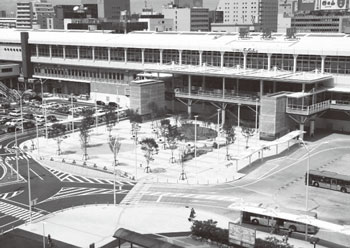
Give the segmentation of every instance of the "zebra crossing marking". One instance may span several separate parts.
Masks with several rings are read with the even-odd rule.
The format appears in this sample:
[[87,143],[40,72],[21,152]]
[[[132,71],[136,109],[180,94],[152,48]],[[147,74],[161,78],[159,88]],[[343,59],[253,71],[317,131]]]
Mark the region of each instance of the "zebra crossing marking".
[[0,199],[9,199],[18,195],[22,193],[24,191],[22,190],[18,191],[10,192],[0,194]]
[[[47,167],[48,170],[57,178],[62,182],[84,183],[106,184],[110,184],[113,185],[114,183],[114,181],[109,179],[103,179],[93,178],[75,175],[68,173],[56,170],[57,169],[49,168]],[[126,181],[116,180],[116,184],[121,185],[135,185],[136,182],[132,182]]]
[[[18,155],[18,159],[25,159],[26,158],[30,159],[33,158],[29,155]],[[14,160],[12,161],[16,160],[16,156],[8,156],[5,158],[8,158],[8,160]]]
[[[27,209],[3,202],[0,201],[0,212],[4,214],[26,221],[30,219],[29,212]],[[44,215],[38,212],[32,211],[31,214],[32,220],[34,220],[43,217]]]
[[[94,188],[78,187],[62,187],[61,190],[54,195],[40,203],[44,202],[65,198],[79,196],[93,195],[100,194],[113,194],[113,189]],[[130,191],[128,190],[116,190],[116,194],[126,194]]]

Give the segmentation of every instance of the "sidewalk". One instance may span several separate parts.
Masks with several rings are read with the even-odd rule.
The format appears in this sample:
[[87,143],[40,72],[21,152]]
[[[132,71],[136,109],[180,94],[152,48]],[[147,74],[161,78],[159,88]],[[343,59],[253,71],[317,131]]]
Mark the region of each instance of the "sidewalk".
[[[131,206],[94,205],[69,209],[61,212],[54,213],[40,222],[24,225],[19,228],[42,236],[44,230],[46,235],[50,234],[52,238],[80,247],[87,247],[94,242],[97,248],[114,240],[113,235],[118,228],[126,228],[143,234],[158,233],[166,233],[189,232],[192,224],[188,219],[190,208],[174,206],[162,206],[150,204],[143,204],[145,205]],[[212,219],[218,222],[216,226],[228,229],[228,224],[232,219],[219,214],[215,214],[196,208],[196,220],[205,220]],[[296,248],[312,248],[313,245],[305,241],[289,238],[288,242]],[[270,236],[274,236],[282,241],[282,236],[268,234],[263,232],[257,231],[257,238],[264,239]],[[196,245],[190,247],[209,247],[200,242]],[[177,237],[168,238],[168,242],[176,242]],[[323,246],[317,245],[318,248],[323,248]]]

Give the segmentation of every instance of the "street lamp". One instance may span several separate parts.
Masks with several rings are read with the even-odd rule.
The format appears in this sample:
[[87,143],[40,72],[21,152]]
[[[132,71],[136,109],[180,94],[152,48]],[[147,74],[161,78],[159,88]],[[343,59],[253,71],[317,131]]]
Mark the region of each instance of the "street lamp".
[[119,152],[121,144],[118,137],[112,137],[109,144],[114,156],[114,171],[113,169],[114,180],[113,185],[114,205],[116,205],[116,174],[117,158],[117,153]]
[[[309,187],[309,180],[310,162],[310,151],[306,145],[303,139],[300,139],[300,140],[307,152],[307,157],[308,155],[307,162],[307,171],[306,184],[305,203],[305,207],[306,213],[308,210],[308,203],[309,193],[308,195]],[[307,228],[307,223],[306,225],[305,236],[305,240],[307,240],[308,231]]]
[[[16,163],[17,177],[17,181],[19,181],[19,175],[18,160],[18,151],[17,149],[15,150],[16,154]],[[17,131],[17,126],[13,127],[15,128],[15,147],[18,147],[17,142],[17,133],[16,129]]]
[[45,222],[42,222],[43,226],[43,248],[45,248]]
[[138,164],[137,159],[137,145],[138,137],[137,135],[140,128],[141,127],[137,124],[139,123],[134,123],[132,127],[132,130],[133,138],[135,142],[135,181],[137,178],[137,162]]
[[73,98],[73,94],[71,94],[71,104],[72,108],[71,106],[72,112],[72,133],[74,133],[74,107]]
[[[43,80],[42,78],[38,78],[39,82],[40,80],[41,87],[41,91],[42,105],[45,105],[44,97],[43,92],[43,84],[49,80],[50,79],[47,79]],[[45,120],[45,135],[46,139],[48,138],[48,134],[47,119],[47,112],[46,108],[43,108],[43,113]]]
[[195,141],[194,148],[195,162],[195,166],[197,166],[197,158],[196,160],[197,156],[197,121],[198,115],[196,115],[194,116],[195,120]]
[[219,142],[218,137],[219,139],[220,124],[220,115],[221,109],[217,109],[218,118],[217,119],[217,127],[218,125],[217,130],[217,146],[218,152],[218,156],[217,158],[219,163]]
[[22,134],[24,131],[23,116],[23,112],[22,101],[23,97],[25,94],[29,94],[33,92],[31,91],[33,90],[30,89],[26,90],[21,93],[18,93],[20,92],[15,90],[14,93],[15,91],[18,97],[19,97],[20,103],[21,118]]

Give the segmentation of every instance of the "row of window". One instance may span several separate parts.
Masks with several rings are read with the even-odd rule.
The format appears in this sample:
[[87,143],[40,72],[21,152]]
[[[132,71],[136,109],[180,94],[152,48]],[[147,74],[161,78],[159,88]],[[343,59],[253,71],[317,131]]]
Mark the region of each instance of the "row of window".
[[17,52],[21,52],[21,48],[4,48],[4,51]]
[[[350,74],[350,57],[346,56],[326,56],[324,68],[326,72],[344,74]],[[321,56],[317,55],[298,55],[297,60],[297,71],[312,71],[316,69],[320,70],[322,61]],[[268,69],[268,59],[267,54],[259,53],[248,53],[246,62],[247,68],[258,69]],[[271,67],[275,66],[279,69],[288,70],[293,70],[294,60],[293,55],[287,54],[272,54],[271,59]],[[238,65],[242,67],[244,58],[243,52],[225,52],[223,59],[223,67],[234,67]],[[221,53],[214,51],[202,51],[202,63],[212,66],[221,66]],[[183,50],[181,63],[191,65],[199,65],[199,51]],[[179,50],[163,50],[162,57],[162,63],[166,64],[179,63]],[[144,62],[149,63],[160,63],[160,51],[157,49],[144,49]],[[128,48],[126,51],[128,62],[142,62],[142,49],[136,48]],[[125,50],[122,48],[110,48],[110,57],[111,61],[125,61]],[[95,47],[94,52],[95,60],[108,61],[108,49],[104,47]],[[81,59],[87,59],[91,60],[93,57],[93,51],[92,47],[83,46],[79,48],[79,54]],[[66,58],[78,58],[78,51],[77,47],[71,46],[66,46],[65,53]],[[42,57],[50,57],[49,45],[38,45],[38,55]],[[63,46],[52,46],[51,51],[51,56],[63,58]],[[36,48],[32,50],[32,55],[36,55]]]

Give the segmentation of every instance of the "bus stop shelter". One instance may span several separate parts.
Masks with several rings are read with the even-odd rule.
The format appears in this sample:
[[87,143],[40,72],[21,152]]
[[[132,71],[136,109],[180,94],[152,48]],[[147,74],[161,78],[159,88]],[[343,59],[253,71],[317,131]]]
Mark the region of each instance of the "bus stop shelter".
[[[133,248],[133,247],[154,248],[181,248],[181,246],[175,245],[162,240],[152,238],[148,236],[122,228],[120,228],[114,233],[113,237],[118,239],[118,244],[118,248],[124,247],[128,247]],[[129,244],[130,246],[126,245]]]

